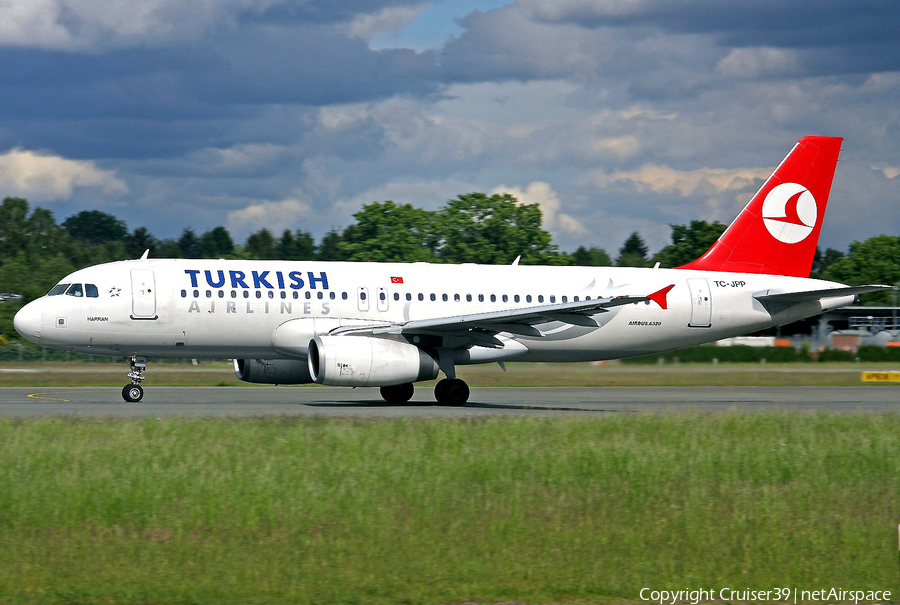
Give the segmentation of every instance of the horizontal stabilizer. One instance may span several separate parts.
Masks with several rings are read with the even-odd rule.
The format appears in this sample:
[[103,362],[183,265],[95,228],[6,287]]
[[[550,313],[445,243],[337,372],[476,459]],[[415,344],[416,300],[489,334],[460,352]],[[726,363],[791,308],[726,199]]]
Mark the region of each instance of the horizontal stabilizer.
[[863,294],[882,290],[897,289],[895,286],[883,285],[866,285],[862,286],[851,286],[839,288],[794,292],[773,292],[768,290],[755,294],[754,297],[762,303],[792,304],[823,299]]

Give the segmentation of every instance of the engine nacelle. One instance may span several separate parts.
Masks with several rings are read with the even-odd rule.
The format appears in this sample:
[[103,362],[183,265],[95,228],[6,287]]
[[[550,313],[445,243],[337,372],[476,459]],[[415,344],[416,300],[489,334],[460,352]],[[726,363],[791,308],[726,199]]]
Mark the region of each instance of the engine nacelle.
[[319,336],[309,342],[309,374],[316,383],[334,386],[388,386],[437,378],[439,368],[433,358],[417,347],[407,342],[362,336]]
[[253,383],[280,384],[306,384],[314,382],[309,373],[308,362],[304,360],[277,359],[273,360],[253,359],[233,359],[235,375],[242,381]]

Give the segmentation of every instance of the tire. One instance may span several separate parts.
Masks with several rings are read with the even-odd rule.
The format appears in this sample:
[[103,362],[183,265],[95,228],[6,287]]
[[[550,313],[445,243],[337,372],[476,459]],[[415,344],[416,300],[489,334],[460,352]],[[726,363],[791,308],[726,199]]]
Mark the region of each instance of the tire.
[[123,399],[127,402],[135,403],[140,402],[142,398],[144,393],[142,387],[139,385],[127,385],[123,388],[122,393]]
[[380,394],[385,401],[389,403],[400,404],[405,404],[411,399],[414,393],[414,385],[411,383],[407,383],[403,384],[383,387],[380,388]]
[[469,398],[470,392],[468,385],[462,379],[445,379],[438,382],[435,388],[435,397],[438,404],[452,406],[461,406],[465,404]]

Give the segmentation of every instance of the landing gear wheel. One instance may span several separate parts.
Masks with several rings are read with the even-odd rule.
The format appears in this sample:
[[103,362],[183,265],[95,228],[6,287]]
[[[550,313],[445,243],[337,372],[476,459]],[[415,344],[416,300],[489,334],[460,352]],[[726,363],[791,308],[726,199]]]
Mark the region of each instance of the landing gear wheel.
[[123,399],[127,402],[140,402],[144,394],[141,385],[127,385],[123,388],[122,393]]
[[380,393],[383,399],[388,403],[403,404],[408,402],[412,397],[414,393],[414,385],[411,383],[405,383],[405,384],[386,386],[380,388]]
[[140,384],[145,378],[144,373],[146,369],[146,358],[136,355],[132,355],[126,358],[129,364],[131,370],[126,376],[131,379],[131,384],[124,386],[122,392],[123,399],[127,402],[140,402],[143,396],[143,390]]
[[441,405],[460,406],[464,405],[468,400],[470,392],[468,385],[463,380],[454,378],[452,379],[444,379],[438,382],[435,387],[434,392],[437,403]]

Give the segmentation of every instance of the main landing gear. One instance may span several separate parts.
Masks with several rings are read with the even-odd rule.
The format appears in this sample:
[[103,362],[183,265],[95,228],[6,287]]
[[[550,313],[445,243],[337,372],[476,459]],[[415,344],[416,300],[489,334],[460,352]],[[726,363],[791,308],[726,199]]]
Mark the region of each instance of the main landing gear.
[[[462,379],[448,378],[439,381],[436,385],[434,391],[437,404],[449,406],[462,406],[467,402],[470,392],[468,385]],[[411,382],[403,384],[381,387],[380,394],[385,401],[392,404],[405,404],[411,399],[414,393],[414,386]]]
[[465,381],[457,378],[447,378],[439,381],[436,385],[434,391],[435,397],[439,405],[458,406],[462,406],[467,402],[470,392],[469,388]]
[[140,383],[145,379],[144,372],[146,369],[146,358],[133,355],[128,358],[128,360],[131,370],[126,376],[131,379],[131,384],[123,387],[122,393],[123,399],[127,402],[140,402],[144,393]]
[[414,393],[414,385],[411,383],[406,383],[404,384],[380,387],[380,393],[382,397],[386,402],[394,404],[403,404],[408,402],[412,397]]

